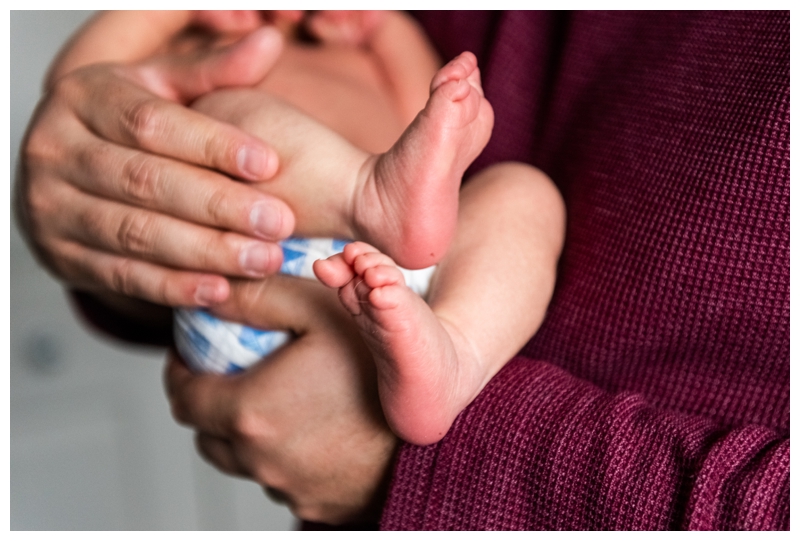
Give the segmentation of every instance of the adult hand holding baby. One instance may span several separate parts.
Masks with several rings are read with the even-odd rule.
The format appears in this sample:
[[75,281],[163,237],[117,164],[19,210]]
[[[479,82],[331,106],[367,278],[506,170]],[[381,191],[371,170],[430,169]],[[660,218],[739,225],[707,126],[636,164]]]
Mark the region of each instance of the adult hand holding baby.
[[161,57],[129,65],[115,63],[89,65],[64,73],[57,64],[23,143],[17,185],[16,206],[22,227],[42,262],[70,286],[127,295],[166,305],[205,306],[223,301],[229,294],[228,282],[222,275],[260,277],[277,271],[281,262],[280,248],[273,242],[289,235],[295,222],[288,205],[228,176],[250,181],[268,180],[278,169],[278,155],[260,140],[232,126],[211,119],[184,106],[191,100],[216,88],[254,84],[266,74],[282,50],[279,32],[264,26],[231,46],[192,57]]
[[277,491],[300,519],[337,524],[379,518],[390,465],[397,443],[382,415],[377,390],[375,366],[352,321],[337,299],[336,293],[315,282],[276,274],[261,281],[233,281],[230,299],[215,309],[215,315],[238,320],[255,327],[289,329],[298,337],[265,361],[238,375],[226,377],[194,374],[172,353],[164,376],[174,418],[197,431],[197,448],[208,461],[226,473],[253,479],[273,494]]

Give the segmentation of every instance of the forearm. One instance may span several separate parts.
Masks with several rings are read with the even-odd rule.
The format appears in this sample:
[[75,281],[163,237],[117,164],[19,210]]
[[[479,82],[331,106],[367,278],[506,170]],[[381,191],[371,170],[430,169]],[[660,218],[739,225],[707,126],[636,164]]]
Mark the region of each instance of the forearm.
[[789,527],[789,440],[771,430],[753,424],[726,432],[709,419],[661,411],[648,404],[639,394],[605,392],[549,363],[519,358],[508,364],[464,412],[441,443],[423,448],[405,445],[399,455],[392,488],[382,521],[382,529],[469,530],[491,529],[512,530],[553,529],[579,530],[736,529],[784,529]]
[[111,11],[103,12],[94,17],[75,35],[66,43],[52,64],[45,81],[45,88],[49,89],[60,77],[78,68],[91,64],[105,62],[117,62],[126,63],[138,61],[150,57],[166,44],[169,40],[190,24],[192,17],[192,11],[182,10],[180,11]]

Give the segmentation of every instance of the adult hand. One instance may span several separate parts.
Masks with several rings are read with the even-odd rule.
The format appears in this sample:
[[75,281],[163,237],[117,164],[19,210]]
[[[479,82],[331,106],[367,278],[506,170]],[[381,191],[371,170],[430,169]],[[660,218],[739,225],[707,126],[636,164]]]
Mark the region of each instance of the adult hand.
[[260,277],[278,270],[282,255],[274,241],[291,234],[294,218],[287,205],[227,176],[258,182],[272,177],[279,166],[276,154],[261,141],[232,126],[208,118],[183,106],[189,101],[218,87],[256,84],[264,76],[280,53],[281,39],[276,29],[263,27],[230,46],[190,58],[164,57],[129,66],[111,64],[86,66],[57,79],[39,104],[24,141],[18,174],[16,207],[23,230],[43,263],[70,286],[119,293],[166,305],[201,306],[217,303],[228,297],[228,281],[220,275]]
[[280,493],[295,515],[305,520],[335,524],[379,518],[389,471],[397,440],[387,427],[380,408],[373,361],[334,293],[314,281],[276,275],[260,282],[234,283],[230,301],[214,310],[217,315],[258,327],[291,330],[298,338],[266,360],[237,376],[193,375],[173,352],[164,375],[174,417],[180,422],[197,430],[197,445],[201,454],[223,472],[252,478],[272,494]]

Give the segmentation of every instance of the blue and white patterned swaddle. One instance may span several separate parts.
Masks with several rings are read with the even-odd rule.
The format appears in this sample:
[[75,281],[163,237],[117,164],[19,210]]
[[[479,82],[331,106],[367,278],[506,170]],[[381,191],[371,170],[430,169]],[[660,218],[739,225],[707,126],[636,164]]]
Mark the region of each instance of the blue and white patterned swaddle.
[[[282,331],[261,330],[219,319],[202,309],[177,309],[174,318],[174,330],[176,346],[180,354],[195,372],[233,373],[243,371],[292,339],[290,333]],[[284,259],[280,273],[316,280],[312,267],[314,261],[326,258],[341,252],[348,241],[326,238],[292,238],[281,241]],[[424,298],[427,292],[435,267],[411,271],[401,269],[408,287]]]

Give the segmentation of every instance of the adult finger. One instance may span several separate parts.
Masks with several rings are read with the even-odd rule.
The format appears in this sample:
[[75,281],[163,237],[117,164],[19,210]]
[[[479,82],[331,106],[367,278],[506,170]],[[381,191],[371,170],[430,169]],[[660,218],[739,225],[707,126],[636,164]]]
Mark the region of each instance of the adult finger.
[[202,433],[219,438],[228,439],[232,436],[238,420],[236,411],[237,395],[236,377],[192,373],[175,352],[171,351],[168,356],[168,360],[165,370],[164,382],[174,418],[180,423],[191,427]]
[[282,34],[273,26],[262,26],[233,44],[209,50],[200,51],[188,57],[184,57],[171,55],[157,58],[149,62],[141,64],[132,72],[139,75],[143,84],[159,96],[183,102],[187,102],[218,88],[231,87],[253,86],[264,78],[280,56],[283,46]]
[[299,336],[307,333],[310,328],[323,326],[338,329],[345,333],[353,332],[349,316],[339,302],[335,291],[327,288],[318,282],[302,278],[275,274],[260,280],[231,280],[231,294],[225,302],[215,306],[212,311],[221,318],[238,321],[256,328],[286,330]]
[[274,29],[263,28],[246,37],[237,44],[190,58],[167,57],[133,66],[89,66],[60,79],[52,89],[52,93],[68,103],[83,123],[100,137],[118,143],[222,171],[248,180],[264,180],[274,175],[278,166],[278,158],[274,151],[262,141],[232,126],[186,108],[182,104],[217,88],[255,84],[266,74],[280,53],[281,37]]
[[286,203],[245,184],[234,182],[224,175],[177,161],[113,144],[76,129],[74,133],[85,133],[84,137],[73,137],[71,158],[61,172],[73,185],[88,193],[112,200],[127,203],[193,222],[271,240],[279,240],[290,235],[294,227],[294,216]]
[[[61,236],[104,251],[186,270],[197,270],[235,276],[261,277],[278,272],[282,261],[282,251],[277,244],[257,240],[235,233],[221,231],[187,222],[170,216],[84,194],[76,194],[69,198],[71,205],[70,212],[57,214],[53,217],[49,227],[57,229]],[[68,192],[72,189],[67,186],[59,186],[59,191]]]
[[75,243],[60,241],[55,242],[50,252],[54,261],[53,267],[75,287],[91,290],[101,288],[166,306],[210,306],[223,301],[229,296],[229,282],[221,276],[172,269],[147,262],[97,251]]
[[[277,171],[278,159],[274,151],[261,140],[225,123],[217,121],[174,102],[159,97],[122,76],[129,68],[117,67],[118,74],[109,73],[107,66],[90,66],[60,80],[53,89],[68,100],[81,122],[101,138],[120,144],[222,171],[244,179],[261,180],[269,178]],[[66,88],[73,85],[77,88]]]
[[203,433],[196,433],[195,440],[196,447],[201,456],[221,471],[230,475],[245,477],[249,475],[249,473],[236,457],[232,445],[228,440]]

